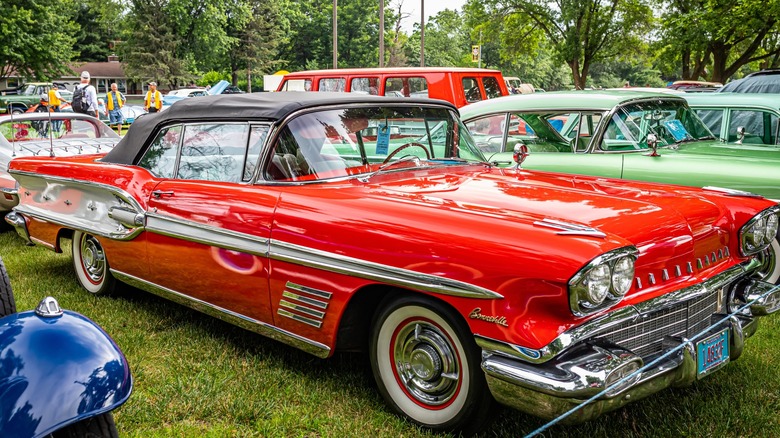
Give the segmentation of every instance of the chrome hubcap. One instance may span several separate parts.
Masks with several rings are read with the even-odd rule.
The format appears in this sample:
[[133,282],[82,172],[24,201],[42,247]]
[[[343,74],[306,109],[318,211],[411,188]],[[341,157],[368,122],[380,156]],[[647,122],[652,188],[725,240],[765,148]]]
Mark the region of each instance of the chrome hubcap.
[[418,401],[427,405],[436,406],[447,403],[457,393],[460,376],[460,369],[455,350],[446,336],[435,326],[426,322],[411,322],[399,330],[393,345],[393,356],[397,374],[407,393]]
[[105,272],[105,257],[102,248],[95,238],[91,236],[88,236],[82,239],[80,251],[83,265],[86,273],[92,281],[96,283],[102,280],[102,278]]

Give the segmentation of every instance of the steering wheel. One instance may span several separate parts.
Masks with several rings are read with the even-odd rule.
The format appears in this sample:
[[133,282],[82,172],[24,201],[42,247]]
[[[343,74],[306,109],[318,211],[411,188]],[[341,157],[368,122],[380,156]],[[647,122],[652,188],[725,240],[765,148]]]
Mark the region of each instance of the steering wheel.
[[425,153],[427,159],[430,160],[431,158],[430,154],[427,148],[423,144],[415,142],[411,142],[403,145],[398,148],[389,154],[384,160],[381,164],[385,164],[399,152],[404,149],[413,146],[417,147],[422,148]]

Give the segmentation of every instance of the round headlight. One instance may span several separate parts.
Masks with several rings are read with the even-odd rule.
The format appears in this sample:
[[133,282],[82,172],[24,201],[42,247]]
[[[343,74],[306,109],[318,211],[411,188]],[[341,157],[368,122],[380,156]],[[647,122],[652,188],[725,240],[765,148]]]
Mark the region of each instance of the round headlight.
[[780,220],[776,214],[772,214],[767,217],[765,234],[767,241],[771,242],[777,235],[778,229],[780,225]]
[[766,218],[761,218],[752,224],[749,231],[747,235],[747,243],[751,245],[754,248],[763,245],[765,242],[766,222]]
[[623,257],[618,259],[614,266],[612,274],[612,284],[615,296],[619,298],[626,294],[630,288],[634,277],[634,262],[632,257]]
[[600,305],[604,300],[610,288],[611,282],[611,275],[609,267],[605,264],[602,264],[591,269],[587,276],[587,289],[586,298],[589,303],[595,306]]

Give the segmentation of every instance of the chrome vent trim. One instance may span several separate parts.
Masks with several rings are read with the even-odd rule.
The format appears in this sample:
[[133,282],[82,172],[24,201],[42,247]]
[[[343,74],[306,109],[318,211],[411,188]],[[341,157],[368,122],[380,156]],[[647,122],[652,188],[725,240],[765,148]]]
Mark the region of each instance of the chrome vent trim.
[[321,328],[332,293],[304,286],[289,282],[287,282],[280,301],[277,314],[317,328]]

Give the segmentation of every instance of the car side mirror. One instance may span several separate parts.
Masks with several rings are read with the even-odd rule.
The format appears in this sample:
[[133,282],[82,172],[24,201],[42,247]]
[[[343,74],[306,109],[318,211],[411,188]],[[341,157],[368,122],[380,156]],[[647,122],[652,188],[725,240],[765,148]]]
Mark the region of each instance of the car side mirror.
[[660,156],[657,152],[657,148],[658,140],[656,135],[652,133],[648,133],[646,139],[647,145],[652,149],[652,153],[648,156]]
[[528,147],[524,144],[520,143],[515,145],[513,151],[513,159],[516,164],[516,169],[519,169],[522,163],[526,159],[529,154]]
[[736,142],[736,144],[741,145],[746,135],[746,130],[744,126],[739,126],[736,131],[737,133],[738,138]]

